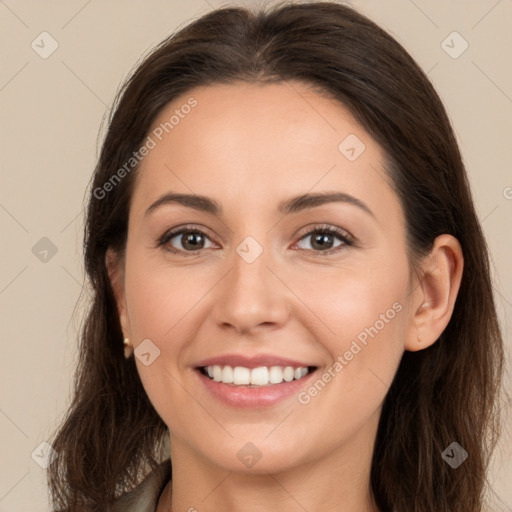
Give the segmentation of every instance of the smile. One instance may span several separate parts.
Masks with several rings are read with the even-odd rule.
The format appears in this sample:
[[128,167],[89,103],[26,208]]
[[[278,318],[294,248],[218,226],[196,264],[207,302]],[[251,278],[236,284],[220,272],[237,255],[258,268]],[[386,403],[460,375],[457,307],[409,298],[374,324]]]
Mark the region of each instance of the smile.
[[269,367],[264,366],[253,368],[238,366],[233,367],[228,365],[221,366],[217,364],[200,368],[201,373],[214,381],[233,386],[270,386],[301,379],[314,370],[314,367],[271,366]]

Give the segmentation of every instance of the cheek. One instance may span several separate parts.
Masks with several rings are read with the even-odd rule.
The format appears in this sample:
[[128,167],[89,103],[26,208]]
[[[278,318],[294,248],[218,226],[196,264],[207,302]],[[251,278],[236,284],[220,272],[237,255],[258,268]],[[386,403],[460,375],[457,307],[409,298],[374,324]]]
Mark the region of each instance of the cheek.
[[398,257],[387,263],[383,258],[366,258],[359,263],[350,265],[345,268],[335,269],[327,274],[310,280],[305,291],[308,302],[313,304],[315,310],[321,318],[325,316],[332,325],[328,325],[339,335],[353,335],[379,319],[379,315],[389,309],[395,301],[403,302],[408,287],[407,262]]
[[163,334],[172,327],[173,315],[174,307],[173,309],[172,299],[160,282],[155,282],[154,275],[148,269],[143,270],[140,268],[127,272],[126,285],[126,291],[129,317],[135,346],[143,339],[148,338],[159,344]]
[[192,267],[186,268],[173,268],[166,264],[161,257],[149,257],[141,251],[134,251],[126,265],[126,290],[129,316],[135,344],[146,338],[154,340],[158,345],[163,346],[164,342],[170,338],[180,340],[178,334],[186,323],[186,317],[200,300],[208,288],[205,284],[205,280]]
[[372,265],[369,261],[365,268],[344,269],[326,278],[315,280],[315,287],[304,291],[309,298],[308,306],[322,322],[315,330],[318,339],[334,361],[341,361],[343,369],[336,373],[344,374],[349,387],[354,389],[358,381],[374,371],[374,381],[391,382],[403,351],[403,340],[406,321],[406,301],[408,286],[407,261],[396,261],[395,265],[386,265],[381,258],[379,265]]
[[403,334],[406,315],[404,300],[406,296],[407,280],[405,276],[385,271],[373,272],[365,272],[340,272],[339,277],[317,281],[316,291],[307,296],[319,298],[307,304],[322,320],[314,330],[317,339],[330,356],[331,362],[327,367],[320,370],[317,380],[312,382],[310,387],[303,390],[298,401],[304,405],[304,411],[310,411],[313,418],[323,417],[326,430],[341,438],[353,435],[381,405],[397,370],[403,351]]
[[[319,311],[321,315],[325,317],[327,326],[334,332],[333,339],[339,340],[343,347],[343,340],[358,338],[363,342],[368,329],[374,325],[378,331],[384,331],[400,317],[397,310],[403,308],[403,289],[394,282],[385,283],[382,287],[378,287],[373,280],[367,280],[351,278],[343,280],[337,287],[335,282],[331,282],[327,285],[329,289],[325,296]],[[394,303],[399,303],[402,307],[398,306],[393,307]]]
[[[190,275],[182,269],[172,269],[150,258],[141,251],[132,251],[126,263],[126,276],[125,281],[128,309],[134,347],[138,356],[135,360],[141,381],[148,397],[157,412],[166,423],[175,427],[176,418],[169,412],[177,408],[186,409],[189,398],[176,378],[181,352],[190,336],[186,330],[188,314],[199,300],[199,287],[191,286]],[[144,353],[150,354],[145,361]],[[168,404],[174,404],[171,409]]]

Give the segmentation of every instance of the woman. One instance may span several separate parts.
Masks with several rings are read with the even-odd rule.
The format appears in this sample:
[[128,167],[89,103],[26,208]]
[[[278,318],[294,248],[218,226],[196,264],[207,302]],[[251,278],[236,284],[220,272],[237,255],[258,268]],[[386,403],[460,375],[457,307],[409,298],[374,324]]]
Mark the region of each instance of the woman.
[[447,114],[429,80],[404,49],[377,25],[347,6],[323,2],[298,5],[286,4],[256,13],[238,7],[214,10],[161,43],[138,68],[119,93],[93,179],[85,236],[85,266],[94,288],[94,300],[83,332],[74,401],[51,445],[60,455],[48,471],[55,510],[192,511],[328,510],[417,512],[482,511],[486,470],[501,425],[494,408],[502,376],[503,344],[494,303],[485,241],[475,212],[464,167]]

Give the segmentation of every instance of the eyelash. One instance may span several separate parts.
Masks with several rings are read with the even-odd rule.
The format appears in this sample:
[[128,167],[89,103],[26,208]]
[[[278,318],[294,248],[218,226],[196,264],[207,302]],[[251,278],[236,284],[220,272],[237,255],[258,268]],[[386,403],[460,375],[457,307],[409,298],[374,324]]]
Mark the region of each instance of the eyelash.
[[[345,231],[333,226],[325,225],[314,226],[310,231],[305,233],[300,237],[299,241],[307,237],[317,233],[327,233],[337,237],[344,243],[336,247],[323,251],[316,251],[312,249],[300,249],[307,251],[316,253],[319,255],[329,255],[340,251],[347,247],[354,246],[356,241]],[[172,238],[185,233],[193,233],[200,234],[208,238],[208,235],[202,230],[190,225],[188,225],[183,227],[168,231],[161,236],[158,241],[157,247],[161,247],[168,243]],[[200,249],[195,251],[185,251],[169,246],[166,250],[175,254],[181,254],[196,255],[204,249]]]

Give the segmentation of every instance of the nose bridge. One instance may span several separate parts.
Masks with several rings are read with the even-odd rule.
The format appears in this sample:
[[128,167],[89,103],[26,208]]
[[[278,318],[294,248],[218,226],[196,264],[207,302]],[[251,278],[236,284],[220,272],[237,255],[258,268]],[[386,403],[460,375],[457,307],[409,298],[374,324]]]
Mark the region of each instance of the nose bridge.
[[272,256],[267,245],[265,248],[252,237],[246,237],[236,248],[232,259],[231,284],[237,290],[247,293],[251,292],[256,293],[260,287],[262,291],[268,284],[270,271],[268,267],[272,265]]
[[243,331],[250,330],[262,324],[279,324],[285,322],[290,309],[288,297],[282,284],[271,269],[274,265],[271,250],[258,242],[255,238],[248,236],[234,249],[231,260],[231,269],[225,277],[215,308],[217,322],[224,324],[229,324],[238,330]]

